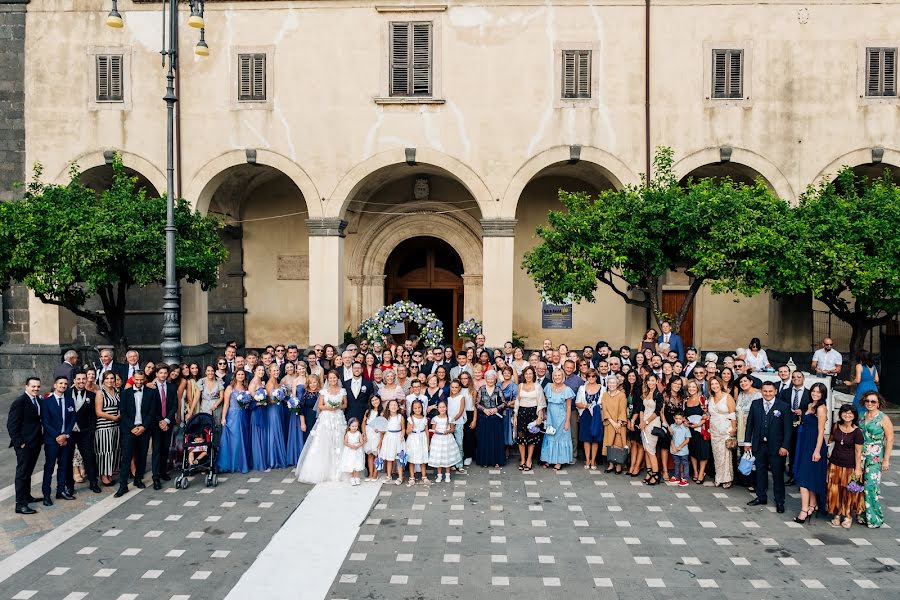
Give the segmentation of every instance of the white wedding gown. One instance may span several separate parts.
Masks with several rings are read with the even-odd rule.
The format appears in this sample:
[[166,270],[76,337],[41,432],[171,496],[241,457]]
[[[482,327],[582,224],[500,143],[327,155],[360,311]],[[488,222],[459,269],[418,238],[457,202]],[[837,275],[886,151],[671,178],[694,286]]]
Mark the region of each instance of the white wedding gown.
[[[342,410],[322,410],[319,414],[315,424],[302,449],[295,472],[297,477],[300,482],[312,484],[341,480],[342,476],[340,467],[344,436],[346,432],[346,421]],[[337,394],[329,394],[328,390],[323,390],[327,403],[340,403],[346,394],[345,389],[341,388]]]

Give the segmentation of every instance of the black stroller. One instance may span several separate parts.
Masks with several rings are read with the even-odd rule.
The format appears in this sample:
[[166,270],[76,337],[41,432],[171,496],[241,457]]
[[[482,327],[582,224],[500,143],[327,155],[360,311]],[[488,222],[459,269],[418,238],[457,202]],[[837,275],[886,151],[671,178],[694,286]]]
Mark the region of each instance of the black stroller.
[[[183,430],[184,442],[184,452],[182,460],[181,474],[175,480],[176,489],[187,489],[189,483],[188,476],[206,472],[206,487],[217,487],[218,480],[217,467],[217,458],[220,430],[213,415],[206,413],[199,413],[188,420]],[[191,457],[195,459],[192,463]]]

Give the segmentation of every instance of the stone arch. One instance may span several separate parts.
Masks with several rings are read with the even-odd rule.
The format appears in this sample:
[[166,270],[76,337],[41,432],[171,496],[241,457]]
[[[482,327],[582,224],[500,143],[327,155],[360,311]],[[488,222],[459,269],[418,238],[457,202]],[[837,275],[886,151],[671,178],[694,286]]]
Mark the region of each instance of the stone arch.
[[[357,244],[347,258],[347,271],[351,284],[351,318],[353,327],[379,309],[384,302],[385,267],[392,252],[401,242],[413,237],[434,237],[447,242],[458,253],[463,265],[465,316],[480,316],[481,310],[483,262],[481,226],[477,219],[464,212],[449,214],[424,213],[411,210],[402,214],[384,215],[375,222],[370,230],[376,233],[364,243]],[[437,205],[433,208],[438,213],[451,207]]]
[[[572,161],[572,146],[561,145],[547,149],[529,159],[519,168],[506,188],[501,203],[499,216],[503,218],[514,219],[521,195],[528,183],[547,169],[567,164]],[[577,165],[589,165],[588,169],[605,178],[617,189],[621,189],[626,185],[639,183],[639,177],[621,160],[607,151],[591,146],[581,146]]]
[[[778,196],[791,204],[796,204],[797,198],[793,187],[779,167],[758,153],[744,148],[732,147],[732,152],[729,163],[736,165],[742,165],[758,173]],[[683,156],[672,166],[676,177],[679,181],[696,169],[711,164],[722,164],[720,147],[708,147]]]
[[167,188],[165,175],[153,163],[139,155],[123,150],[97,150],[84,153],[66,165],[64,169],[56,176],[53,183],[60,184],[68,183],[69,179],[68,174],[71,162],[77,164],[82,172],[98,167],[103,167],[111,163],[107,159],[108,152],[118,152],[121,157],[124,166],[138,173],[148,180],[160,195],[164,194]]
[[[391,169],[400,168],[407,164],[406,148],[397,148],[376,154],[353,167],[341,178],[326,205],[326,216],[343,218],[350,203],[360,191],[372,178],[386,175]],[[414,164],[432,167],[448,178],[454,179],[463,185],[478,205],[483,217],[487,218],[496,214],[495,202],[492,193],[479,175],[470,167],[456,158],[430,148],[416,148]]]
[[[812,183],[814,185],[820,184],[826,177],[832,179],[843,166],[853,167],[868,164],[873,164],[873,147],[865,147],[850,151],[836,158],[819,171]],[[891,165],[896,166],[900,166],[900,150],[884,147],[880,163],[886,166]]]
[[194,174],[186,188],[185,198],[201,213],[207,212],[215,192],[229,176],[229,172],[232,167],[250,164],[264,165],[275,169],[290,178],[303,195],[309,218],[321,218],[323,213],[321,199],[317,189],[310,177],[302,168],[290,159],[276,152],[265,149],[256,149],[255,154],[255,163],[248,162],[248,150],[232,150],[213,158],[205,164]]

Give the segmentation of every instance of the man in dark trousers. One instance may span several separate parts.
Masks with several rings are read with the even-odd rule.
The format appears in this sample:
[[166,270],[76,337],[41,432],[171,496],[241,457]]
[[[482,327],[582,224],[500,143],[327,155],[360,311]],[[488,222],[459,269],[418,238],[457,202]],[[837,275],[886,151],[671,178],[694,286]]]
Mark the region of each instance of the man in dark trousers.
[[119,487],[114,497],[120,497],[127,493],[131,466],[131,457],[135,457],[135,468],[134,483],[137,488],[144,488],[143,478],[146,467],[147,456],[152,430],[160,420],[159,407],[159,397],[156,391],[144,385],[145,375],[141,372],[134,375],[132,387],[122,392],[119,406],[120,412],[120,441],[122,452]]
[[357,362],[353,362],[352,367],[352,377],[343,383],[346,393],[348,401],[346,416],[348,419],[354,417],[361,422],[368,406],[369,400],[373,392],[374,384],[365,382],[362,377],[362,365]]
[[161,362],[156,364],[156,390],[159,401],[158,413],[159,419],[155,427],[151,428],[153,445],[152,458],[152,477],[154,490],[161,489],[161,479],[169,482],[168,467],[169,449],[171,444],[177,410],[177,385],[168,381],[169,368],[166,363]]
[[71,398],[67,396],[68,378],[64,375],[56,378],[53,385],[53,392],[43,399],[41,410],[45,459],[42,488],[44,506],[52,506],[51,491],[52,476],[55,467],[57,474],[56,499],[75,500],[74,496],[68,493],[66,484],[71,450],[69,439],[75,423],[75,411]]
[[784,513],[785,489],[784,473],[785,467],[785,460],[788,454],[787,445],[791,437],[792,417],[790,406],[776,398],[776,386],[773,382],[767,381],[762,384],[762,397],[753,401],[749,410],[744,445],[751,448],[755,458],[756,476],[756,498],[747,503],[750,506],[767,505],[768,471],[772,470],[775,503],[777,512]]
[[16,497],[15,512],[19,514],[35,514],[35,510],[29,507],[29,503],[40,500],[30,495],[31,479],[40,452],[43,436],[40,413],[40,378],[31,376],[26,380],[23,394],[16,398],[11,404],[7,422],[7,429],[11,440],[9,447],[14,448],[16,456],[15,491]]
[[71,400],[75,410],[75,422],[69,440],[71,447],[67,472],[67,492],[74,496],[74,477],[73,464],[75,447],[80,451],[91,492],[102,493],[98,483],[98,470],[94,447],[94,436],[96,428],[95,394],[86,390],[86,374],[82,372],[75,374],[72,388],[68,390],[67,395]]

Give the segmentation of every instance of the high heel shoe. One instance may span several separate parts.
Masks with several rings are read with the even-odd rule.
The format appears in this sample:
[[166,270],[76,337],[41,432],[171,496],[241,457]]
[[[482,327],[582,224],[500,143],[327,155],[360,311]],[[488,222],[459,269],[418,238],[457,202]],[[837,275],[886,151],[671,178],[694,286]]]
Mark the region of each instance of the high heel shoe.
[[643,481],[643,485],[644,484],[649,486],[658,485],[660,480],[660,476],[658,472],[652,472],[648,478]]
[[[808,522],[811,516],[811,512],[808,508],[799,512],[801,514],[794,518],[794,522],[802,524]],[[802,515],[804,515],[802,519],[800,515]]]

